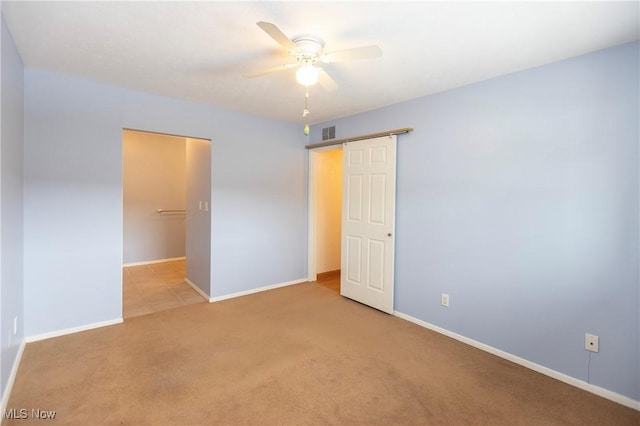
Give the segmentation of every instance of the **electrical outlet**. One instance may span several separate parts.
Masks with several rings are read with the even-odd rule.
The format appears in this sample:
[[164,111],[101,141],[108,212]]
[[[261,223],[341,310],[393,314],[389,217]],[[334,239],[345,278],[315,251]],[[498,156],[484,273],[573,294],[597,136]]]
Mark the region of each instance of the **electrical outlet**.
[[449,295],[443,293],[441,296],[441,302],[442,306],[448,307],[449,305]]
[[595,335],[587,334],[585,334],[585,349],[588,351],[595,352],[599,352],[599,337]]

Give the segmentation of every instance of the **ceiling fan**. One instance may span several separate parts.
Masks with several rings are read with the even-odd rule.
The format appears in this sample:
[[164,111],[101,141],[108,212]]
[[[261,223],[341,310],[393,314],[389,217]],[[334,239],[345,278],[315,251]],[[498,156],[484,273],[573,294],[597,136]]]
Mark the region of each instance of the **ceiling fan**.
[[324,88],[328,90],[337,90],[337,85],[325,69],[320,67],[324,64],[353,60],[381,57],[382,51],[378,46],[372,45],[329,52],[324,52],[324,42],[321,38],[314,35],[306,34],[297,35],[291,38],[287,37],[277,26],[271,23],[261,21],[256,24],[286,50],[295,59],[294,63],[285,64],[249,74],[245,74],[245,78],[254,78],[273,73],[297,68],[296,75],[297,81],[305,87],[310,86],[318,82]]

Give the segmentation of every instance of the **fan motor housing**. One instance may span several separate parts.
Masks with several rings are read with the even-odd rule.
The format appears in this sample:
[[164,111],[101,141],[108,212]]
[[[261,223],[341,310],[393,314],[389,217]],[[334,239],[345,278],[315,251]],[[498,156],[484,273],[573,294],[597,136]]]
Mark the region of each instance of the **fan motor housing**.
[[296,45],[297,51],[295,52],[291,52],[299,56],[306,57],[315,57],[321,52],[324,47],[324,41],[320,38],[316,36],[307,34],[302,34],[294,37],[290,40]]

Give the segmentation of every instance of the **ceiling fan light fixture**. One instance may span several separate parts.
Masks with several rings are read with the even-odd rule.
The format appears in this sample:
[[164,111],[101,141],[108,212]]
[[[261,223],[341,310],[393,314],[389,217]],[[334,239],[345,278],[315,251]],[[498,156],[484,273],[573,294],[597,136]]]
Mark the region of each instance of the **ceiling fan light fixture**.
[[306,87],[311,86],[317,83],[319,76],[320,68],[316,67],[310,62],[299,68],[296,73],[296,78],[297,82]]

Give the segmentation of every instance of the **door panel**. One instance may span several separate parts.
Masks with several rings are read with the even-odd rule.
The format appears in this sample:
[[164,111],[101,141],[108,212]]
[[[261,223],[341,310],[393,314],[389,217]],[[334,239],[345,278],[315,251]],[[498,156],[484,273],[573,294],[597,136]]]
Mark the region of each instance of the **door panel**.
[[348,178],[347,196],[351,201],[348,206],[348,214],[349,220],[356,222],[362,222],[362,210],[363,188],[362,175],[353,175]]
[[393,313],[393,288],[395,201],[396,156],[396,135],[348,143],[344,146],[343,183],[344,190],[342,228],[342,264],[341,295],[389,313]]
[[361,270],[360,266],[362,263],[362,239],[358,237],[350,235],[347,240],[347,247],[346,251],[347,255],[347,268],[346,268],[348,280],[354,285],[361,285]]
[[385,217],[386,193],[385,189],[386,185],[386,174],[372,174],[370,177],[370,183],[369,187],[370,191],[369,201],[370,199],[369,208],[369,213],[370,223],[376,223],[374,224],[384,225],[385,221]]
[[369,240],[369,257],[368,261],[369,267],[369,280],[368,284],[370,289],[381,292],[384,292],[384,263],[385,241]]

